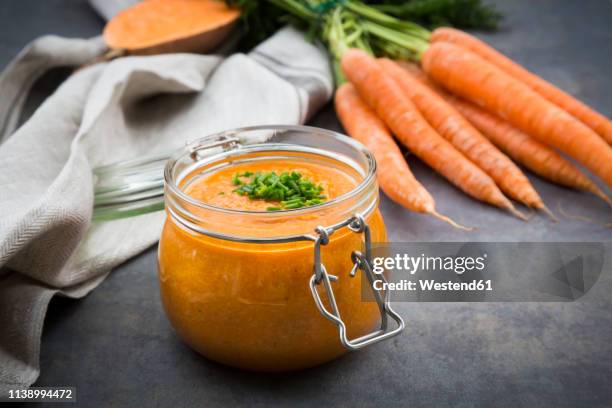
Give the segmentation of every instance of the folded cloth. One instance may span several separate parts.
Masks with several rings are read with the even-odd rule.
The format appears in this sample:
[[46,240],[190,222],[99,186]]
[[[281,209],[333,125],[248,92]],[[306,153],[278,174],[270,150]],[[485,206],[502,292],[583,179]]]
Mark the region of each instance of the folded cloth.
[[115,221],[91,223],[93,199],[92,167],[178,148],[187,141],[230,128],[252,125],[302,123],[332,97],[333,85],[326,55],[322,49],[305,40],[302,34],[286,27],[248,54],[235,54],[227,58],[189,54],[173,54],[145,57],[127,57],[81,69],[70,76],[17,131],[11,132],[25,97],[23,93],[47,67],[63,64],[80,64],[100,50],[101,40],[70,40],[54,37],[39,39],[25,49],[0,77],[0,95],[11,98],[0,102],[0,128],[8,136],[0,146],[0,269],[0,396],[9,388],[30,386],[38,377],[40,337],[48,303],[55,293],[71,297],[82,297],[104,280],[111,269],[155,243],[159,236],[164,216],[160,212]]

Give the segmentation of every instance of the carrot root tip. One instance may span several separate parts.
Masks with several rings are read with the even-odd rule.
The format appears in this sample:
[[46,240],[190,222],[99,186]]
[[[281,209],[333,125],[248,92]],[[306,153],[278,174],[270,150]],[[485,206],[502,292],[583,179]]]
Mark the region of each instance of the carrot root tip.
[[530,221],[534,216],[535,215],[535,211],[530,207],[527,207],[527,214],[521,213],[525,215],[526,219],[526,221]]
[[596,188],[591,192],[593,193],[597,196],[603,200],[611,207],[612,207],[612,201],[603,191],[598,188]]
[[507,207],[508,211],[515,216],[520,219],[524,221],[530,221],[528,220],[532,217],[526,215],[520,211],[515,208],[514,206],[510,205],[511,206]]
[[554,223],[558,223],[559,221],[559,220],[546,205],[542,204],[540,208],[537,208],[540,210],[544,212]]
[[558,205],[557,205],[559,213],[564,217],[568,219],[570,219],[580,221],[587,223],[593,223],[592,219],[588,217],[580,215],[576,215],[567,213],[563,208],[560,201],[559,203],[558,201]]
[[426,212],[436,218],[448,223],[454,227],[458,229],[464,230],[467,231],[472,231],[476,228],[472,227],[467,227],[460,224],[459,224],[447,216],[443,215],[439,213],[435,210],[429,210],[431,211]]

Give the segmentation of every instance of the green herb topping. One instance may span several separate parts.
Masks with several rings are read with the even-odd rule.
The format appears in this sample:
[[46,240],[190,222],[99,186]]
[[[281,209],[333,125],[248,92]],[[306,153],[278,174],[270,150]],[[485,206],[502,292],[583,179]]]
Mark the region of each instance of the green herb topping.
[[320,185],[316,185],[311,181],[304,177],[298,172],[284,172],[279,175],[273,171],[271,172],[260,172],[254,173],[250,172],[236,173],[232,179],[232,183],[238,187],[233,190],[234,193],[254,199],[269,201],[278,203],[278,205],[268,207],[266,211],[276,211],[301,208],[319,204],[325,201],[326,196],[322,194],[324,188]]

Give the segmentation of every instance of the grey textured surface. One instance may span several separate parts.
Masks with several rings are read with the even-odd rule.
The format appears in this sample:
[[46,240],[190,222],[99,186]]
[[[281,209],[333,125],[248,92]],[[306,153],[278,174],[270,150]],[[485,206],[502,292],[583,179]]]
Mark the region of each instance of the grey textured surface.
[[[358,406],[593,406],[612,406],[612,268],[612,232],[600,225],[611,220],[610,210],[596,199],[553,186],[533,176],[529,177],[555,212],[560,204],[567,213],[585,215],[597,222],[586,222],[564,219],[556,225],[539,216],[526,224],[467,198],[412,157],[410,161],[416,175],[438,200],[439,210],[480,229],[470,234],[455,231],[426,217],[409,213],[384,198],[382,208],[392,241],[471,240],[576,240],[609,242],[603,277],[585,297],[574,303],[516,304],[402,304],[397,307],[409,325],[403,336],[307,371],[278,375],[253,374],[224,367],[199,357],[176,337],[163,314],[158,297],[155,248],[116,270],[102,286],[80,302],[58,299],[52,302],[43,337],[40,379],[36,385],[76,385],[80,406],[182,406],[285,405],[310,406],[317,403]],[[496,1],[507,18],[501,31],[485,38],[526,66],[563,87],[611,117],[612,109],[609,75],[612,70],[612,4],[608,1]],[[82,0],[22,0],[0,2],[3,36],[0,42],[0,66],[4,66],[25,43],[44,32],[72,36],[90,36],[98,33],[102,23]],[[315,118],[311,124],[341,130],[330,107]],[[54,73],[40,86],[31,101],[34,105],[63,73]]]

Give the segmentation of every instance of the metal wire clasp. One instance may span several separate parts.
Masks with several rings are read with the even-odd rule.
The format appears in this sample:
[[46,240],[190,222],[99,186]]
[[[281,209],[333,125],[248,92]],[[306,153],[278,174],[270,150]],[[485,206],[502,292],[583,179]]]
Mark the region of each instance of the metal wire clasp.
[[[338,326],[341,344],[351,350],[356,350],[399,334],[406,327],[403,320],[390,306],[390,291],[386,290],[383,295],[379,290],[372,289],[381,315],[381,324],[378,330],[352,340],[348,338],[346,325],[340,315],[331,283],[338,280],[337,276],[329,274],[321,260],[321,247],[328,244],[331,236],[335,231],[345,226],[355,233],[364,233],[364,240],[365,254],[356,250],[351,253],[353,264],[349,276],[353,278],[360,269],[365,274],[372,288],[375,280],[381,280],[386,283],[386,278],[382,275],[375,276],[371,266],[371,243],[370,228],[361,214],[357,214],[345,222],[326,228],[320,226],[315,229],[317,235],[314,241],[314,271],[310,281],[310,289],[316,305],[322,315]],[[331,310],[326,308],[317,289],[322,282]],[[397,324],[396,328],[389,330],[389,318],[393,319]]]
[[216,148],[220,148],[224,151],[229,150],[236,148],[240,146],[240,140],[235,137],[227,135],[222,135],[207,141],[207,143],[203,143],[200,141],[193,143],[188,143],[186,146],[189,152],[191,158],[195,161],[200,160],[203,151]]

